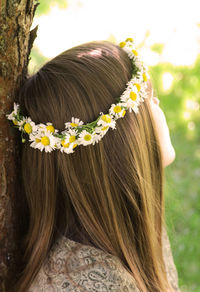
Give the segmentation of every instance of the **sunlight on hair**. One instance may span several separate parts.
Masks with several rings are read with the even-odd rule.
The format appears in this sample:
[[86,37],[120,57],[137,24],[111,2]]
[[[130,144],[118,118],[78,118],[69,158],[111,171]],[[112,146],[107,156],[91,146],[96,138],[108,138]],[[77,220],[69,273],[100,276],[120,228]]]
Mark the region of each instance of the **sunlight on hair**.
[[170,90],[170,89],[172,86],[174,78],[172,74],[168,72],[164,72],[166,73],[163,73],[162,78],[162,83],[164,91],[166,91]]
[[102,49],[99,48],[99,49],[92,50],[87,52],[80,53],[78,54],[78,58],[82,58],[84,56],[90,55],[94,57],[99,58],[102,56]]

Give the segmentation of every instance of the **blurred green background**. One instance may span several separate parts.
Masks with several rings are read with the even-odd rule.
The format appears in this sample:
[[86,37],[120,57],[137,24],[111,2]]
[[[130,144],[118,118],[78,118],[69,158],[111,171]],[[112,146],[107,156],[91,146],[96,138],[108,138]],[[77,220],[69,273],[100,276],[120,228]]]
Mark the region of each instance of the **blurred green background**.
[[[153,77],[154,85],[161,100],[160,104],[165,113],[168,123],[170,131],[172,143],[176,152],[176,158],[174,162],[165,169],[166,179],[165,187],[166,205],[166,214],[168,226],[168,232],[170,239],[173,253],[179,276],[179,284],[182,292],[191,291],[200,292],[200,279],[199,275],[200,271],[200,113],[199,109],[200,97],[200,60],[199,56],[197,60],[191,68],[187,67],[176,67],[170,64],[161,64],[151,68],[151,76]],[[167,92],[163,90],[161,77],[167,71],[174,77],[172,86]]]
[[[200,54],[196,54],[195,61],[187,65],[178,65],[168,61],[163,55],[167,42],[162,42],[148,43],[148,38],[152,34],[151,29],[147,28],[142,40],[138,43],[138,47],[145,47],[150,62],[150,74],[152,78],[155,91],[160,100],[160,106],[165,112],[170,131],[172,143],[176,152],[176,158],[174,162],[165,169],[166,180],[165,184],[166,214],[168,230],[175,262],[179,276],[179,284],[182,292],[200,292],[200,196]],[[72,2],[63,0],[56,1],[50,0],[51,1],[43,0],[39,6],[36,13],[37,25],[42,26],[39,18],[50,13],[56,4],[56,9],[65,9],[67,12]],[[49,58],[43,54],[38,42],[36,46],[32,50],[29,68],[30,73],[36,70]],[[111,32],[103,39],[108,39],[112,41],[116,41],[115,33]],[[76,4],[80,11],[84,5],[83,1],[76,1]],[[200,29],[199,24],[197,24],[197,29]],[[151,62],[156,57],[157,61]],[[52,34],[52,42],[54,42],[54,38]],[[76,38],[79,39],[78,33]],[[187,36],[185,36],[187,42]]]

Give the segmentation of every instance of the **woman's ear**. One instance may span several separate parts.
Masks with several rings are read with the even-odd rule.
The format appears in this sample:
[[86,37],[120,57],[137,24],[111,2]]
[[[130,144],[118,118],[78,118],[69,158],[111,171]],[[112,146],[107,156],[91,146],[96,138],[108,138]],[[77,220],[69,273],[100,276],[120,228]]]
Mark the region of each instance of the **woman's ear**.
[[158,105],[159,105],[160,101],[157,97],[152,97],[153,102]]

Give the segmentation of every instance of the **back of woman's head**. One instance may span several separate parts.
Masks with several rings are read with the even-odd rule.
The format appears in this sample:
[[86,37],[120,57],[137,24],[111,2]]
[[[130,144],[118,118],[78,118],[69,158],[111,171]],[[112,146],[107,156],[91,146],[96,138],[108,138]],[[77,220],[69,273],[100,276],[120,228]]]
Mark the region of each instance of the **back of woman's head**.
[[[162,187],[163,171],[160,148],[158,142],[148,99],[140,105],[138,114],[127,112],[123,119],[117,121],[115,130],[110,129],[100,142],[93,145],[75,147],[74,153],[67,154],[57,150],[47,153],[31,148],[28,141],[22,147],[22,175],[23,191],[26,204],[22,211],[26,224],[23,228],[24,243],[23,248],[25,254],[23,271],[16,287],[16,291],[26,291],[38,272],[48,252],[60,235],[100,248],[119,257],[126,268],[133,275],[142,291],[167,291],[168,286],[164,269],[161,238],[163,219],[163,192]],[[96,120],[100,112],[106,113],[110,107],[122,93],[131,77],[134,69],[128,55],[119,47],[107,42],[93,42],[73,48],[61,54],[46,64],[34,75],[26,80],[19,92],[18,101],[24,115],[29,116],[36,123],[45,123],[50,122],[60,131],[64,131],[64,124],[74,117],[78,118],[87,123]]]

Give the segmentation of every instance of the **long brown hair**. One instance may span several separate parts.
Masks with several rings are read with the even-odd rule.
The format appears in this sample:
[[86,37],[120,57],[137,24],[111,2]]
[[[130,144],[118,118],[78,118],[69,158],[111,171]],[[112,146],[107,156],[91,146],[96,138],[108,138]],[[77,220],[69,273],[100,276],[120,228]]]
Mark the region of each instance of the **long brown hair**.
[[[65,154],[57,150],[50,153],[41,152],[30,147],[29,142],[23,144],[21,165],[22,177],[22,184],[21,199],[24,203],[20,210],[23,226],[21,234],[23,259],[23,268],[13,291],[22,292],[28,289],[39,271],[49,251],[61,234],[82,243],[92,245],[118,257],[124,266],[133,276],[142,292],[158,292],[173,291],[168,282],[166,276],[162,253],[162,242],[161,238],[164,221],[163,180],[163,168],[160,148],[148,99],[139,107],[139,114],[127,112],[124,118],[117,121],[117,129],[109,131],[101,141],[94,145],[76,147],[73,154]],[[126,53],[119,47],[108,42],[92,42],[68,50],[53,59],[46,64],[35,74],[27,79],[19,91],[18,100],[24,115],[30,116],[35,123],[41,123],[52,122],[56,129],[60,131],[64,130],[64,123],[70,121],[72,117],[77,117],[86,123],[96,120],[100,112],[106,113],[112,104],[122,93],[131,77],[132,67],[131,62]]]

